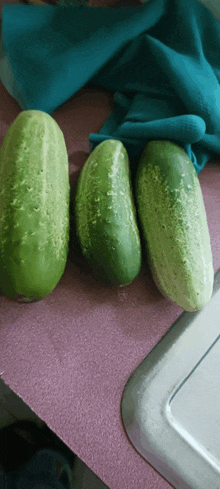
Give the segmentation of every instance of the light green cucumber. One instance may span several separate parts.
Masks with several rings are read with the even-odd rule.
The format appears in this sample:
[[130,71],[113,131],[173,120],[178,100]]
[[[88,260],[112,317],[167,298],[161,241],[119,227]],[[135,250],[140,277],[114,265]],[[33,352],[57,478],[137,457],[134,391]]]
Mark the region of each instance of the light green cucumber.
[[213,291],[214,277],[213,260],[207,218],[200,183],[193,164],[183,149],[175,144],[168,141],[150,141],[146,146],[141,156],[136,174],[135,191],[139,219],[149,263],[154,281],[162,294],[176,303],[185,310],[191,312],[201,310],[210,299]]
[[139,273],[141,266],[141,244],[133,196],[129,163],[128,154],[123,144],[116,140],[105,140],[93,150],[82,169],[77,184],[75,203],[76,229],[77,237],[81,247],[83,256],[91,267],[94,275],[97,279],[115,286],[122,286],[132,282]]
[[55,120],[45,112],[34,110],[21,111],[7,131],[0,152],[0,287],[5,295],[12,299],[26,302],[36,300],[40,300],[52,292],[59,281],[64,271],[67,259],[69,238],[69,212],[70,190],[68,156],[63,133]]

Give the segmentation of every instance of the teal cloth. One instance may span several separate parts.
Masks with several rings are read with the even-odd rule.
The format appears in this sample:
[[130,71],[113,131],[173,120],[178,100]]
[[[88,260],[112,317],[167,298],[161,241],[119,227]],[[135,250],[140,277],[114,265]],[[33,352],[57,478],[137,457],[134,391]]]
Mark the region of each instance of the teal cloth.
[[126,148],[131,162],[137,161],[148,140],[157,139],[165,139],[177,143],[186,151],[198,174],[211,158],[219,158],[220,151],[220,24],[206,7],[195,0],[153,0],[138,7],[106,8],[94,8],[87,6],[39,6],[2,4],[2,44],[3,50],[1,70],[1,79],[6,88],[8,83],[6,69],[10,69],[10,92],[18,101],[22,110],[41,110],[50,114],[88,83],[114,92],[114,110],[98,134],[89,134],[90,152],[98,144],[107,139],[116,139],[122,141]]

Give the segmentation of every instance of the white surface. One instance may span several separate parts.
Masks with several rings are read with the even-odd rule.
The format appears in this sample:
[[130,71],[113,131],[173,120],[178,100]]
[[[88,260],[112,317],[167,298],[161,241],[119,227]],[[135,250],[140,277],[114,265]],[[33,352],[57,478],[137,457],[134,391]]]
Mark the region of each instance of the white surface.
[[179,428],[184,430],[185,434],[190,434],[196,446],[202,450],[204,456],[211,457],[220,470],[220,414],[219,391],[220,355],[220,343],[219,338],[208,354],[193,372],[174,397],[171,403],[171,413],[179,425]]

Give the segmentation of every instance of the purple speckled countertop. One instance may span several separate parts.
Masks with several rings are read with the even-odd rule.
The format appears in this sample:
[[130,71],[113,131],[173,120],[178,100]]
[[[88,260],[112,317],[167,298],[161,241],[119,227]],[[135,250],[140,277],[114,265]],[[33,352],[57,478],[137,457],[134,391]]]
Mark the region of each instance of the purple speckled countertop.
[[[121,417],[121,402],[124,386],[131,374],[184,310],[163,298],[152,281],[147,264],[133,283],[123,288],[113,288],[95,281],[81,264],[68,260],[64,274],[52,294],[40,302],[31,304],[16,304],[0,294],[0,370],[4,381],[103,481],[111,489],[167,489],[171,487],[135,450],[129,441],[124,430]],[[89,154],[89,133],[97,132],[109,116],[113,101],[113,95],[103,90],[84,88],[52,114],[64,133],[69,157],[71,187],[74,189],[81,168]],[[198,175],[204,198],[211,240],[215,273],[220,267],[220,160],[207,165]],[[0,81],[0,130],[1,144],[8,128],[20,111],[18,104],[8,93]]]

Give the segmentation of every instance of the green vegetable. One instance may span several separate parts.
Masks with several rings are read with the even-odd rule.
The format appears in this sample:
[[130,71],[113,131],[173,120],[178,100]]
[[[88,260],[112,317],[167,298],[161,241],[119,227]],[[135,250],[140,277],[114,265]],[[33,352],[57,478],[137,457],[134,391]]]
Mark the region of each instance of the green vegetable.
[[206,213],[200,183],[193,164],[183,149],[168,141],[150,141],[146,146],[141,156],[137,171],[135,185],[135,194],[137,202],[137,208],[149,263],[155,283],[162,294],[178,304],[182,308],[191,312],[199,310],[209,301],[212,295],[214,279],[213,261]]
[[136,217],[136,210],[133,197],[129,162],[127,152],[124,146],[120,141],[112,140],[105,140],[96,147],[90,155],[83,167],[78,180],[75,201],[76,231],[83,255],[93,271],[94,277],[114,286],[123,286],[134,280],[141,268],[141,242]]
[[4,294],[10,298],[22,301],[39,300],[51,293],[59,281],[64,271],[67,259],[69,236],[69,208],[70,192],[68,156],[63,133],[54,119],[44,111],[29,110],[20,112],[7,131],[0,152],[0,286]]

